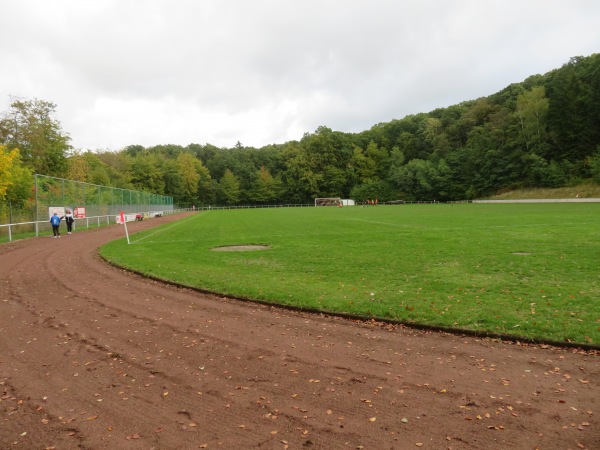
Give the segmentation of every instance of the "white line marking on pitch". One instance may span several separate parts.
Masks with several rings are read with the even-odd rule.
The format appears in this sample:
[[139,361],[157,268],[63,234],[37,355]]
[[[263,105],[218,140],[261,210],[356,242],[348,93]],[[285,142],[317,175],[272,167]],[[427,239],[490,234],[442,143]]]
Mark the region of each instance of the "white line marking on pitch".
[[[192,217],[184,219],[181,220],[170,226],[157,230],[154,232],[140,238],[132,242],[132,244],[134,244],[143,240],[151,236],[155,235],[164,231],[170,229],[183,223],[189,220],[197,218],[195,217],[197,216],[192,216]],[[205,215],[203,214],[202,213],[201,217]]]

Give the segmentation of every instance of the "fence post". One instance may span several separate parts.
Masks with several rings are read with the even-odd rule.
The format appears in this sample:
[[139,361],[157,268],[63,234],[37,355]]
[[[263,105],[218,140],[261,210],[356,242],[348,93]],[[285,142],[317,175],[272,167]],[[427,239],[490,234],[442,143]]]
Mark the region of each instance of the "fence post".
[[35,220],[34,218],[35,226],[35,232],[36,237],[39,236],[39,231],[38,222],[39,218],[38,193],[38,174],[34,174],[34,179],[35,201]]

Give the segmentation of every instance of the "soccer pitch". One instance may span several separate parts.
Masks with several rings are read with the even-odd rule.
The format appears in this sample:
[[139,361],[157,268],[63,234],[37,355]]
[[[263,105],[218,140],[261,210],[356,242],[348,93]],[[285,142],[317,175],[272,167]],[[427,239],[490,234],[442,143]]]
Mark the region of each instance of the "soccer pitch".
[[[327,311],[420,324],[518,336],[522,338],[600,344],[600,203],[547,203],[543,204],[455,204],[254,209],[205,211],[174,223],[133,235],[129,246],[124,238],[101,248],[102,256],[113,263],[154,277],[221,294],[314,310]],[[266,246],[261,250],[236,249],[221,251],[226,246]]]

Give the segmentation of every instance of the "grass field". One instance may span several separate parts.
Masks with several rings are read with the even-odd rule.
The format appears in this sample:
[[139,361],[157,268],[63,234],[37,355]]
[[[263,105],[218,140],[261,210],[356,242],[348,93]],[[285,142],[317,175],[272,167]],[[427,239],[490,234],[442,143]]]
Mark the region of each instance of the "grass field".
[[[247,209],[202,212],[178,222],[131,236],[131,246],[123,239],[104,246],[100,251],[105,258],[119,265],[160,278],[223,294],[306,308],[339,312],[431,325],[512,335],[524,338],[600,344],[600,203],[576,203],[572,204],[509,204],[401,205],[397,206]],[[213,251],[217,246],[265,244],[269,249],[258,251]]]

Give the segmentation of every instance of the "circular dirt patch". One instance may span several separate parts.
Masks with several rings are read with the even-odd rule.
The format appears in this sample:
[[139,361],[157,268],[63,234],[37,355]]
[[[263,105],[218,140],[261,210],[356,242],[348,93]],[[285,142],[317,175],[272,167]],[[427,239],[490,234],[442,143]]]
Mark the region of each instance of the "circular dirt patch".
[[228,246],[218,247],[211,249],[214,251],[249,251],[266,250],[270,248],[270,246],[266,245],[231,245],[233,246]]

